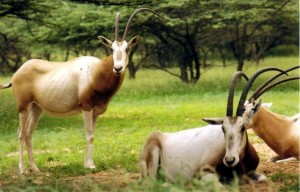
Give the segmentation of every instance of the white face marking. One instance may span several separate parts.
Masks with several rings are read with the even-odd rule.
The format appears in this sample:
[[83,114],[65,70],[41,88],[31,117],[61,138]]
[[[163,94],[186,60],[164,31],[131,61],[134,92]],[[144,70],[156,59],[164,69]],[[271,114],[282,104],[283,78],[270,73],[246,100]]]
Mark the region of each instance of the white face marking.
[[112,45],[113,53],[113,58],[114,62],[113,71],[116,75],[120,75],[124,73],[128,63],[128,44],[126,41],[120,42],[114,41]]
[[239,162],[240,158],[239,158],[245,149],[247,136],[246,138],[246,131],[244,125],[243,118],[241,117],[226,117],[223,123],[222,128],[224,131],[225,140],[226,146],[226,152],[225,156],[223,160],[224,164],[229,167],[233,167]]

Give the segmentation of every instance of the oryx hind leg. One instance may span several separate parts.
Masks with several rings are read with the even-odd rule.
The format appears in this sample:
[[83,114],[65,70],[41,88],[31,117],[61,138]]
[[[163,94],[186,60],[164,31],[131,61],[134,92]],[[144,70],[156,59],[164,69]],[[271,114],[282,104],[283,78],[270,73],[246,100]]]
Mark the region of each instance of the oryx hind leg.
[[30,170],[34,172],[39,172],[39,170],[36,165],[33,157],[32,140],[32,136],[35,129],[36,128],[42,112],[43,110],[37,105],[33,103],[30,109],[28,122],[25,139],[28,155],[29,164],[30,166]]
[[141,172],[141,177],[145,178],[149,176],[150,178],[155,179],[156,179],[158,172],[160,160],[160,149],[156,146],[150,149],[152,150],[143,151],[143,152],[146,157],[145,159],[140,160],[139,164],[140,174]]
[[24,146],[25,140],[28,124],[28,119],[29,113],[27,108],[19,112],[19,121],[18,138],[20,147],[19,150],[19,168],[20,174],[24,174],[25,172],[24,159],[23,155],[24,151]]
[[148,162],[148,166],[149,176],[152,178],[156,178],[158,173],[160,158],[160,150],[158,146],[155,146],[151,152],[151,154],[152,160]]
[[154,179],[156,179],[158,173],[159,165],[160,167],[161,151],[161,143],[160,139],[161,133],[159,132],[154,132],[148,139],[145,145],[144,146],[140,156],[139,164],[140,172],[142,177],[146,177],[148,176]]

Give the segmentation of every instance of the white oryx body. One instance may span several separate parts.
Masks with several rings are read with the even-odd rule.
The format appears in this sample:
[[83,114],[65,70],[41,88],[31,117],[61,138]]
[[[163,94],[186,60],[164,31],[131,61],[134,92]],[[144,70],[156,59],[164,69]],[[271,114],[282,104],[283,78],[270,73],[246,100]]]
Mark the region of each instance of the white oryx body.
[[158,176],[160,168],[165,177],[172,181],[178,179],[185,179],[190,180],[194,177],[213,173],[218,173],[214,176],[219,178],[221,182],[227,182],[232,180],[234,176],[234,172],[240,177],[245,174],[255,181],[264,181],[266,177],[255,172],[258,164],[258,158],[252,145],[248,147],[251,149],[244,152],[244,156],[239,163],[239,164],[234,167],[227,167],[223,164],[223,160],[226,150],[226,143],[221,125],[209,125],[203,127],[184,130],[172,133],[165,133],[157,131],[151,134],[147,140],[141,152],[139,160],[139,168],[142,177],[150,177],[155,179]]
[[[278,156],[273,157],[269,159],[269,161],[276,162],[284,161],[286,159],[295,159],[300,160],[300,153],[299,149],[300,143],[300,114],[297,114],[292,117],[288,117],[277,114],[273,112],[262,106],[261,106],[257,112],[253,116],[250,122],[247,126],[247,128],[252,128],[257,136],[264,140],[264,141],[272,150],[278,154]],[[245,113],[249,113],[253,105],[256,105],[254,100],[250,103],[246,104],[245,109]]]
[[[256,169],[259,163],[259,158],[253,146],[248,141],[247,133],[243,125],[244,120],[242,116],[231,117],[235,82],[241,75],[247,78],[241,71],[234,75],[230,85],[227,110],[227,117],[221,118],[205,119],[207,122],[219,125],[210,125],[200,128],[190,129],[181,131],[174,133],[168,133],[154,132],[147,140],[142,150],[139,162],[140,172],[143,177],[149,176],[153,178],[157,177],[158,170],[161,166],[166,176],[171,179],[178,175],[190,179],[205,167],[210,166],[215,169],[219,176],[221,182],[232,181],[235,172],[239,177],[245,175],[256,181],[262,181],[267,180],[265,176],[256,173]],[[243,135],[235,136],[237,132],[243,132]],[[238,142],[240,145],[233,145]]]
[[[170,133],[154,132],[148,139],[140,157],[140,170],[144,177],[149,176],[156,178],[159,166],[161,167],[165,174],[170,180],[177,176],[191,179],[206,165],[214,167],[221,162],[225,152],[225,140],[220,126],[209,125],[209,126],[179,131],[178,132]],[[149,161],[149,156],[156,157]],[[151,160],[152,162],[152,166],[148,166]]]
[[84,167],[89,168],[96,168],[92,156],[92,149],[93,137],[96,121],[99,115],[106,111],[108,104],[112,97],[119,89],[123,81],[128,61],[128,55],[131,48],[138,43],[139,38],[135,36],[129,42],[125,41],[129,26],[133,18],[138,12],[145,11],[149,11],[159,16],[157,13],[147,8],[139,8],[131,16],[128,21],[121,41],[118,40],[118,35],[119,13],[117,13],[115,25],[115,39],[113,42],[102,36],[98,37],[101,43],[112,49],[113,54],[101,59],[89,56],[81,57],[65,62],[53,62],[35,59],[30,60],[23,64],[17,72],[13,76],[10,82],[5,85],[0,85],[1,89],[12,87],[16,102],[20,121],[18,135],[20,146],[20,150],[19,169],[21,174],[25,172],[23,156],[23,148],[25,143],[27,147],[30,170],[37,173],[39,170],[36,165],[33,158],[32,137],[33,132],[37,125],[42,112],[45,111],[52,115],[59,116],[68,116],[83,113],[84,121],[84,125],[86,132],[86,153],[84,163]]
[[[66,116],[78,114],[82,112],[79,100],[86,94],[86,90],[91,88],[96,77],[93,74],[99,66],[104,65],[101,59],[94,57],[80,57],[70,61],[59,63],[52,62],[34,59],[27,61],[14,75],[11,80],[13,87],[14,93],[17,94],[20,92],[18,85],[21,85],[30,82],[31,86],[29,89],[33,91],[30,96],[30,102],[36,104],[49,114],[57,116]],[[96,74],[106,82],[115,75],[112,73],[113,63],[112,59],[106,69],[110,71],[102,74]],[[102,106],[94,106],[102,111],[107,107]],[[26,79],[19,81],[20,77],[26,77]],[[22,111],[23,106],[20,105],[19,110]],[[108,78],[107,76],[112,76]],[[30,73],[30,75],[26,74]]]

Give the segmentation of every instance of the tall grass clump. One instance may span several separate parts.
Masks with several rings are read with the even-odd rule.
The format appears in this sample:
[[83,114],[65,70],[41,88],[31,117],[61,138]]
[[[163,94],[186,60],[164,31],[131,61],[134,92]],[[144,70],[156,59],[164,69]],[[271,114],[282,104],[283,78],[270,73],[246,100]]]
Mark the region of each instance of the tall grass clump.
[[[16,132],[16,129],[18,125],[18,116],[14,99],[12,96],[12,90],[10,89],[6,89],[4,90],[0,90],[0,129],[2,134],[8,134],[6,133]],[[4,83],[8,82],[10,78],[8,77],[0,77],[0,83]]]

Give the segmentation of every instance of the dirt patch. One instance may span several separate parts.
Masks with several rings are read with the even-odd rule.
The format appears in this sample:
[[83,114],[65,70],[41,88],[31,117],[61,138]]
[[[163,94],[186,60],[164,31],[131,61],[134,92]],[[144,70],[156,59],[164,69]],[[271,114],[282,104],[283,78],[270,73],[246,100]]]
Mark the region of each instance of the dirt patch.
[[[254,146],[260,158],[260,163],[257,169],[257,173],[262,173],[266,175],[268,180],[266,182],[262,183],[251,183],[241,186],[241,190],[247,192],[253,192],[257,191],[272,192],[277,191],[284,186],[288,185],[290,181],[288,179],[286,180],[283,179],[278,181],[273,181],[271,180],[272,176],[280,174],[287,174],[298,175],[299,178],[299,172],[300,174],[299,166],[299,162],[295,161],[278,163],[270,162],[266,161],[271,157],[276,156],[276,153],[269,148],[261,139],[257,137],[253,137],[251,142]],[[253,142],[254,139],[256,143]]]
[[91,174],[85,175],[87,176],[70,177],[62,179],[62,181],[67,182],[71,182],[74,184],[80,184],[78,185],[84,184],[82,183],[87,184],[87,182],[93,183],[97,183],[97,184],[102,186],[106,189],[112,188],[123,188],[127,186],[129,184],[137,181],[139,174],[137,173],[129,173],[123,170],[109,170],[107,171],[103,171]]
[[280,180],[272,181],[272,177],[275,175],[282,174],[287,174],[298,175],[299,178],[299,172],[300,174],[299,166],[299,162],[294,161],[288,162],[276,163],[272,162],[268,162],[268,159],[272,157],[276,156],[276,153],[265,144],[263,140],[258,137],[254,134],[253,130],[248,130],[248,134],[252,135],[249,137],[250,143],[252,143],[258,154],[260,158],[260,162],[258,167],[257,170],[258,173],[262,173],[266,175],[267,177],[267,181],[262,183],[253,183],[245,184],[241,186],[241,191],[248,192],[254,192],[258,191],[271,192],[277,191],[284,186],[288,185],[289,181],[287,180]]

